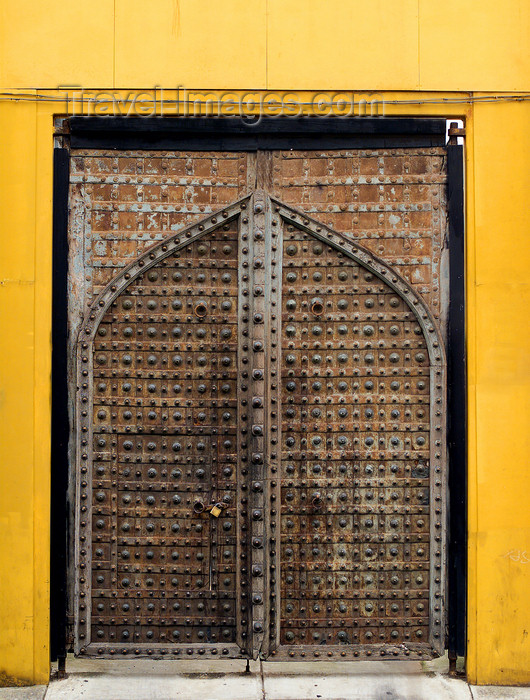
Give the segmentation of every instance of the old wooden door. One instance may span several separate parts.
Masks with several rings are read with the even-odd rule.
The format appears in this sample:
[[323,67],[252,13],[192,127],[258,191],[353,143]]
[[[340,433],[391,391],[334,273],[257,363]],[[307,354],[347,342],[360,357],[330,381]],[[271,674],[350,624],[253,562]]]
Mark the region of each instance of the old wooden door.
[[[361,171],[374,166],[359,154],[319,154],[317,172],[296,163],[296,151],[287,156],[238,154],[216,159],[215,155],[80,154],[73,162],[71,202],[71,307],[75,476],[75,653],[98,656],[253,657],[302,660],[429,656],[442,650],[444,638],[444,574],[445,390],[443,341],[438,330],[441,294],[436,277],[441,258],[441,167],[441,153],[372,155],[396,170],[376,175],[374,186]],[[363,230],[380,227],[376,245],[398,254],[398,265],[379,258],[340,225],[346,212],[354,225],[367,215]],[[387,235],[414,215],[430,224],[430,236]],[[406,159],[424,170],[412,185],[404,175]],[[407,245],[423,251],[422,264],[406,263]],[[359,159],[357,178],[349,170],[348,160]],[[203,182],[185,182],[202,172]],[[312,188],[306,181],[310,176],[320,179]]]

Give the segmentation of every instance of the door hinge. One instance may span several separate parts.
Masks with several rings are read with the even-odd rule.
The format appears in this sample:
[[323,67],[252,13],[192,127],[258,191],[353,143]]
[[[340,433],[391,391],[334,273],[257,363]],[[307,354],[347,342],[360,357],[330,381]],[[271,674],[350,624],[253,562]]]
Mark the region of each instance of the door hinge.
[[75,638],[74,635],[74,620],[73,615],[67,615],[65,640],[66,650],[70,652],[73,651]]
[[448,145],[457,145],[457,137],[465,137],[466,133],[465,127],[459,127],[457,122],[451,122],[448,131],[449,140],[448,141]]

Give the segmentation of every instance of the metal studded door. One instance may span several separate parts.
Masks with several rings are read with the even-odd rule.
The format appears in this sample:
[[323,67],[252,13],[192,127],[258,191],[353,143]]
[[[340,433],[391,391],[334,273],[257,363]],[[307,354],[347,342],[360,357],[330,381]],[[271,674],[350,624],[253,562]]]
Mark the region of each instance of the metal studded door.
[[241,273],[246,257],[236,222],[241,210],[237,205],[151,250],[116,277],[98,298],[81,329],[78,345],[78,419],[79,603],[77,625],[78,652],[90,654],[136,653],[140,654],[201,653],[207,644],[213,654],[236,656],[247,650],[249,619],[243,608],[247,544],[241,533],[248,529],[248,515],[237,508],[242,496],[241,465],[237,457],[243,448],[238,424],[242,419],[238,391],[238,363],[245,362],[247,350],[239,340],[246,321],[239,321],[248,293]]
[[277,390],[281,413],[281,449],[274,464],[280,475],[276,490],[280,504],[270,544],[277,550],[276,621],[274,656],[285,659],[423,656],[438,652],[443,648],[444,613],[443,554],[445,436],[444,419],[444,365],[443,346],[430,313],[411,288],[398,274],[361,247],[304,215],[279,204],[276,208],[283,228],[281,314],[281,380]]
[[[252,185],[260,181],[281,197],[283,160],[290,178],[296,152],[261,159],[249,154],[201,154],[185,158],[141,158],[125,153],[112,158],[88,154],[74,163],[71,226],[84,235],[72,242],[71,267],[85,270],[85,277],[71,275],[73,348],[76,373],[74,455],[76,480],[74,613],[76,653],[95,656],[240,657],[299,660],[369,658],[375,656],[425,658],[444,649],[445,392],[443,344],[434,318],[441,316],[438,280],[415,288],[399,274],[402,257],[391,267],[346,235],[326,226],[326,211],[314,211],[315,219]],[[432,278],[439,274],[440,254],[436,249],[441,222],[429,206],[431,221]],[[203,168],[212,172],[211,182],[196,180]],[[436,172],[423,188],[440,189]],[[378,241],[392,251],[392,239],[382,233]],[[312,196],[296,205],[313,212]],[[340,154],[342,167],[351,155]]]

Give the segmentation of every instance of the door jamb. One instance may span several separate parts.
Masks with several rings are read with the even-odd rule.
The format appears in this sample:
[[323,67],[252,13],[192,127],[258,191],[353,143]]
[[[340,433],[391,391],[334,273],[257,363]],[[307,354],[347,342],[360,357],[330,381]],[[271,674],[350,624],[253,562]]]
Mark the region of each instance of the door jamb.
[[67,343],[68,339],[68,195],[70,162],[69,151],[65,148],[55,148],[53,156],[53,224],[52,277],[52,324],[51,421],[51,496],[50,527],[51,545],[50,588],[50,661],[58,661],[60,678],[64,672],[67,649],[67,570],[69,519],[67,502],[68,480],[68,447],[70,430],[68,411]]
[[448,553],[447,564],[448,586],[448,618],[447,645],[451,670],[456,671],[456,656],[466,656],[467,574],[467,383],[466,359],[465,238],[464,167],[464,146],[453,143],[454,137],[450,137],[447,147],[447,189],[450,281],[449,286],[449,306],[447,344],[448,374],[448,454],[449,458],[448,489]]

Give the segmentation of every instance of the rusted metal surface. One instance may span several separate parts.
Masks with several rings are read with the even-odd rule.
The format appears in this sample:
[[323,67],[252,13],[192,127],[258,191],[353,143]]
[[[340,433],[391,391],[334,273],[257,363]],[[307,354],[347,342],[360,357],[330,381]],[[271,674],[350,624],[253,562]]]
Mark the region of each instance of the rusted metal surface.
[[286,224],[283,241],[281,402],[282,408],[281,518],[280,529],[280,658],[350,657],[375,653],[396,656],[430,653],[431,646],[440,651],[443,641],[442,604],[442,472],[444,464],[443,375],[443,349],[427,310],[421,309],[393,271],[387,271],[388,284],[377,265],[358,258],[351,249],[329,245],[340,240],[314,221],[282,211]]
[[[79,153],[72,177],[71,196],[70,323],[73,345],[78,331],[73,458],[77,482],[75,599],[77,652],[92,655],[248,656],[283,659],[427,656],[443,648],[443,542],[445,465],[444,366],[442,343],[434,318],[441,318],[440,276],[444,223],[442,150],[429,154],[369,153],[370,166],[356,153],[203,154]],[[271,198],[260,186],[287,197],[311,216]],[[425,256],[405,255],[409,245],[419,245]],[[364,220],[358,229],[354,219],[369,212],[377,218]],[[300,187],[289,168],[303,169]],[[376,162],[384,174],[366,176]],[[328,170],[327,182],[319,180],[323,162]],[[370,246],[385,259],[384,263],[369,252]],[[414,183],[405,170],[417,170]],[[329,219],[338,232],[322,225]],[[351,243],[361,237],[365,249]],[[393,211],[401,223],[393,227]]]
[[71,160],[70,217],[70,297],[72,301],[70,316],[73,338],[79,323],[90,303],[110,280],[151,245],[218,209],[239,199],[247,192],[247,162],[250,158],[246,153],[186,152],[163,152],[155,154],[141,151],[73,151]]
[[236,524],[246,528],[246,515],[238,514],[238,407],[237,403],[239,235],[233,220],[234,211],[227,211],[220,224],[205,236],[201,230],[217,225],[214,219],[190,232],[190,239],[180,236],[169,254],[165,244],[117,278],[91,312],[78,342],[78,447],[79,571],[78,652],[92,654],[110,653],[121,643],[138,655],[171,644],[176,651],[183,645],[199,654],[206,644],[221,655],[238,656],[247,636],[237,591],[242,589],[240,564],[245,552]]
[[300,209],[339,232],[351,237],[393,266],[427,303],[444,332],[448,289],[445,243],[446,221],[446,152],[444,148],[397,148],[370,150],[299,151],[298,150],[274,152],[272,193],[284,202]]
[[[222,206],[238,200],[248,189],[247,163],[252,159],[249,154],[202,152],[163,152],[155,154],[143,151],[78,151],[72,151],[69,202],[69,351],[70,415],[74,417],[77,380],[75,372],[75,344],[80,325],[90,306],[109,281],[121,272],[153,244],[167,238]],[[70,565],[69,584],[69,612],[72,620],[76,608],[75,573]],[[72,469],[68,499],[72,505],[75,501],[75,475]],[[76,461],[76,437],[73,433],[70,443],[71,463]],[[70,523],[79,517],[72,509]],[[75,543],[73,529],[70,534],[70,542]]]
[[448,133],[449,140],[448,141],[448,145],[457,145],[458,143],[457,138],[460,137],[464,138],[466,134],[466,131],[464,127],[460,128],[458,122],[451,122],[449,126]]
[[282,151],[249,153],[208,152],[72,151],[70,201],[70,310],[71,338],[75,337],[79,323],[90,303],[110,279],[152,244],[258,188],[263,189],[359,242],[393,266],[425,300],[444,332],[448,290],[445,242],[446,222],[446,149],[434,148],[310,151]]

